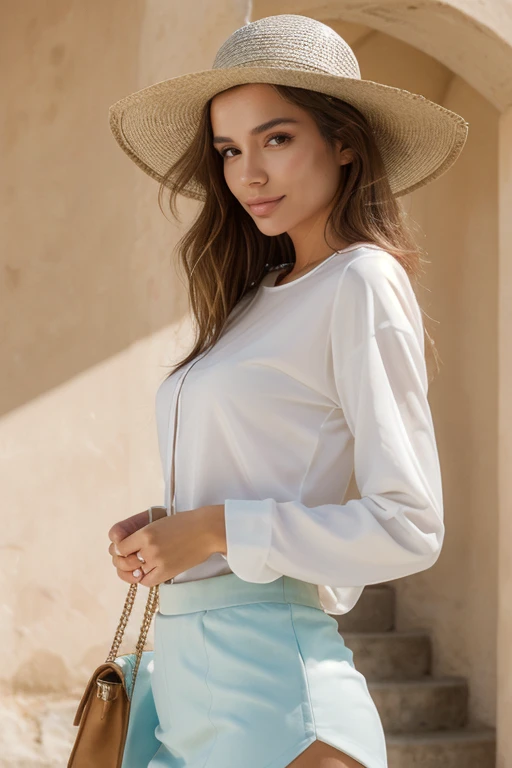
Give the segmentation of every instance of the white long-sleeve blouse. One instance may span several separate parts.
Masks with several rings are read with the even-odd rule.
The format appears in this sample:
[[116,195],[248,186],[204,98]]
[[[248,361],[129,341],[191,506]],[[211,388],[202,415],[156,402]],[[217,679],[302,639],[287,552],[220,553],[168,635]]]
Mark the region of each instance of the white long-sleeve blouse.
[[[217,344],[159,384],[156,396],[156,421],[165,488],[165,505],[169,514],[173,414],[178,398],[174,500],[176,513],[211,504],[225,504],[227,554],[215,553],[202,563],[174,577],[174,583],[233,572],[249,582],[271,582],[284,574],[317,585],[323,610],[334,615],[348,612],[355,604],[365,586],[401,577],[430,568],[439,556],[444,536],[442,482],[433,423],[427,396],[428,387],[421,311],[406,271],[391,254],[372,244],[355,245],[332,254],[310,271],[288,283],[275,286],[277,271],[271,271],[237,303]],[[341,504],[353,471],[360,497]]]

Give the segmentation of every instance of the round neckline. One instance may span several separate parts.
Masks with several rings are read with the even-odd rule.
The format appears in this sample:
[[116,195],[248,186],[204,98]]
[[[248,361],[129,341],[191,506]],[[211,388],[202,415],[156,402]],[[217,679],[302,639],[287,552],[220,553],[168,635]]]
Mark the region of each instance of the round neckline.
[[[264,291],[271,291],[271,292],[283,290],[291,286],[304,280],[313,274],[325,264],[333,259],[337,255],[365,246],[374,245],[373,243],[359,242],[361,243],[355,243],[343,249],[336,251],[327,257],[308,272],[301,276],[287,283],[276,285],[267,285],[261,282],[259,287]],[[281,270],[275,270],[275,279],[277,279],[278,275],[284,270],[280,269]],[[262,280],[265,280],[273,271],[269,271]]]

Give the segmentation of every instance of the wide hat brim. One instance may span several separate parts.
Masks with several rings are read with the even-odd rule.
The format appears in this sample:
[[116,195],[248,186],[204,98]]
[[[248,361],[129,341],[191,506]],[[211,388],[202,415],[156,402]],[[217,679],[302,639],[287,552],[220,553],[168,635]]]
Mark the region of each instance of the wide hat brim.
[[[160,182],[173,163],[186,152],[196,131],[205,104],[211,97],[232,86],[249,83],[265,83],[287,85],[318,91],[346,101],[365,115],[372,129],[384,163],[393,195],[399,197],[422,187],[445,173],[457,159],[465,144],[469,126],[463,117],[419,94],[373,81],[288,68],[256,67],[243,66],[213,69],[189,73],[156,83],[121,99],[109,107],[109,122],[112,133],[123,150],[145,173]],[[181,192],[185,197],[205,201],[207,191],[193,178]],[[173,178],[166,181],[166,187],[173,188]]]

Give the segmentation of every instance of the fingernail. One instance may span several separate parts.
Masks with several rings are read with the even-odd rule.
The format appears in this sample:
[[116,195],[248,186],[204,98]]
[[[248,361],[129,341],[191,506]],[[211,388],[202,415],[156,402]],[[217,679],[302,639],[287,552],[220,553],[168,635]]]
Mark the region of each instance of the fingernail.
[[114,544],[114,549],[116,554],[120,556],[121,554],[116,544]]
[[136,570],[132,572],[134,577],[138,578],[141,574],[141,570],[140,569],[136,569]]

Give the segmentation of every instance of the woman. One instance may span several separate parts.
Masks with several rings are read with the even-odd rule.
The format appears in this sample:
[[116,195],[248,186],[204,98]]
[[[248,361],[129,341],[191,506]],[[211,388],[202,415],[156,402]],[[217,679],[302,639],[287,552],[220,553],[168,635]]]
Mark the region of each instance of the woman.
[[[441,476],[433,424],[427,398],[426,331],[412,285],[421,261],[396,198],[431,181],[455,162],[466,140],[467,123],[459,116],[415,94],[361,79],[354,52],[330,27],[303,16],[286,14],[261,19],[236,30],[219,50],[212,69],[159,83],[119,101],[111,109],[111,127],[121,147],[145,171],[171,191],[170,208],[174,213],[178,193],[205,203],[179,245],[197,331],[196,345],[157,389],[156,412],[166,503],[115,524],[109,533],[112,561],[122,581],[160,587],[155,627],[153,688],[161,746],[148,767],[213,768],[386,768],[385,736],[376,707],[331,614],[345,614],[357,601],[364,587],[431,568],[439,556],[444,536]],[[361,497],[342,503],[353,469]]]

